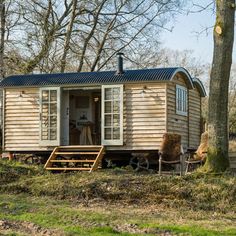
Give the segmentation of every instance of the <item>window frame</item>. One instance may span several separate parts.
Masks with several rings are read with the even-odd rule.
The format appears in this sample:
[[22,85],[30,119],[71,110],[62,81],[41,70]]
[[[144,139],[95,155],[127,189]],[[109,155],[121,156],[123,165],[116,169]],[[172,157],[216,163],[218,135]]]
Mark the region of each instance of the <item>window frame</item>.
[[185,87],[180,85],[176,85],[176,114],[184,116],[188,116],[188,89]]

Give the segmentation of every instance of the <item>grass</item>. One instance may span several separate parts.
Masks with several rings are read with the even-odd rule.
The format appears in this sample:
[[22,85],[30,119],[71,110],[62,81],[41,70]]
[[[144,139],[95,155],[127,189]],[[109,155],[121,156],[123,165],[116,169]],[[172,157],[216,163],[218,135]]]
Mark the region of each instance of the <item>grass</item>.
[[[56,174],[45,172],[41,167],[28,166],[12,162],[0,161],[0,219],[12,222],[31,222],[45,229],[56,230],[55,235],[129,235],[156,235],[167,232],[171,235],[236,235],[236,178],[230,175],[201,175],[196,173],[182,177],[172,176],[164,176],[160,177],[156,174],[137,173],[122,169],[98,171],[91,174],[87,173],[75,172]],[[12,228],[8,235],[20,235],[20,231]]]
[[[85,207],[70,201],[64,200],[56,200],[46,197],[31,197],[25,194],[13,195],[2,194],[0,197],[0,219],[15,221],[30,221],[45,228],[58,229],[68,235],[133,235],[128,232],[119,232],[117,229],[121,226],[125,229],[125,225],[135,225],[142,231],[150,232],[145,235],[155,235],[151,232],[163,232],[169,231],[173,233],[187,233],[187,235],[236,235],[235,219],[228,220],[226,216],[232,217],[234,216],[229,214],[225,215],[221,214],[209,216],[208,213],[202,211],[197,214],[192,211],[180,211],[173,209],[166,209],[162,207],[153,206],[149,206],[144,209],[137,206],[121,206],[116,204],[107,206],[97,204],[89,207]],[[142,233],[134,235],[144,235]]]

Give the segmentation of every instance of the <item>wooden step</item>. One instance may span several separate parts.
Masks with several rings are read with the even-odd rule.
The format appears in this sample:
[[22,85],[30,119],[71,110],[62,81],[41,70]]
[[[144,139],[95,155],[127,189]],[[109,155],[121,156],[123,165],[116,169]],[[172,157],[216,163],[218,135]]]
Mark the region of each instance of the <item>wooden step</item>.
[[91,172],[97,169],[103,157],[104,153],[104,146],[102,146],[99,153],[98,154],[94,163],[90,171]]
[[59,163],[69,163],[67,162],[71,163],[69,162],[74,163],[72,162],[77,163],[92,163],[96,160],[95,159],[93,160],[50,160],[50,162]]
[[[95,146],[91,145],[91,146],[80,145],[78,146],[59,146],[55,148],[54,149],[51,154],[44,167],[47,170],[85,170],[90,171],[90,172],[98,169],[102,159],[105,152],[104,146]],[[55,166],[56,163],[80,163],[81,167],[69,167]],[[75,159],[77,160],[71,159],[77,155],[85,155],[83,156],[79,156],[80,159]],[[66,156],[66,159],[61,160],[59,159],[60,155],[62,156]]]
[[91,146],[93,145],[89,146],[82,145],[80,146],[58,146],[59,151],[60,150],[64,149],[62,150],[70,150],[68,149],[73,150],[91,150],[89,151],[94,150],[99,150],[103,147],[101,146]]
[[92,169],[88,167],[84,168],[86,167],[81,168],[83,167],[79,168],[81,167],[49,167],[45,169],[48,170],[78,170],[85,171],[89,171]]
[[55,152],[56,155],[96,155],[100,152],[64,152],[58,151],[60,152]]

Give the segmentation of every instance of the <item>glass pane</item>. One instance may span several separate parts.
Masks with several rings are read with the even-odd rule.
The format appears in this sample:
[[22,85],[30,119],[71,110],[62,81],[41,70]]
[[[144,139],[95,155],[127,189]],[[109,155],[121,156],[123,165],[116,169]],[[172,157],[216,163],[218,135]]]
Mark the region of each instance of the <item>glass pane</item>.
[[51,129],[50,132],[50,140],[56,140],[57,138],[57,133],[56,129]]
[[44,127],[48,127],[49,123],[48,125],[48,116],[42,116],[42,129]]
[[57,115],[57,104],[50,104],[50,114],[53,115]]
[[44,140],[48,140],[49,138],[49,134],[48,129],[42,129],[42,135],[41,139]]
[[42,104],[42,111],[43,115],[47,115],[49,111],[48,106],[49,108],[48,104]]
[[56,129],[57,127],[57,117],[55,116],[51,116],[50,119],[50,128],[52,128]]
[[113,104],[113,113],[119,113],[120,109],[119,111],[120,107],[120,102],[118,101],[114,101]]
[[120,124],[120,115],[118,114],[114,114],[113,117],[113,127],[118,127]]
[[105,102],[105,113],[111,113],[112,111],[112,102]]
[[120,99],[120,88],[113,88],[113,99],[118,100]]
[[112,129],[110,128],[105,128],[104,132],[105,134],[105,139],[107,140],[111,140],[112,138],[112,134],[111,136],[112,132]]
[[110,115],[105,115],[105,126],[111,126],[112,124],[112,116]]
[[42,91],[42,101],[44,102],[48,102],[49,100],[49,91]]
[[57,101],[57,91],[55,90],[51,90],[50,93],[50,102],[54,102]]
[[106,88],[105,91],[105,100],[111,100],[112,98],[112,89],[110,88]]
[[120,129],[118,128],[114,128],[113,131],[113,139],[115,140],[119,140],[120,138]]

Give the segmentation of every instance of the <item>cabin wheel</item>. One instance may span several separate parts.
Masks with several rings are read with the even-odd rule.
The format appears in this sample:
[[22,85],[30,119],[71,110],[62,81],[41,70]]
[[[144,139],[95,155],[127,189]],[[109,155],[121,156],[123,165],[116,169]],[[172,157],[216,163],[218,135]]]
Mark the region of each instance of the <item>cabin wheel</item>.
[[136,171],[138,171],[139,167],[138,166],[138,158],[136,156],[132,156],[134,157],[131,157],[129,164],[131,167],[132,165],[132,168]]
[[148,170],[149,168],[149,161],[147,157],[140,157],[138,158],[139,162],[138,160],[138,166],[139,170]]
[[128,163],[132,166],[135,171],[144,170],[148,170],[149,168],[149,161],[147,157],[143,155],[139,154],[131,154],[134,156],[130,159],[130,163]]
[[26,156],[28,157],[24,158],[24,163],[29,164],[36,164],[37,165],[42,163],[41,158],[39,156],[33,155],[29,155],[31,156]]

